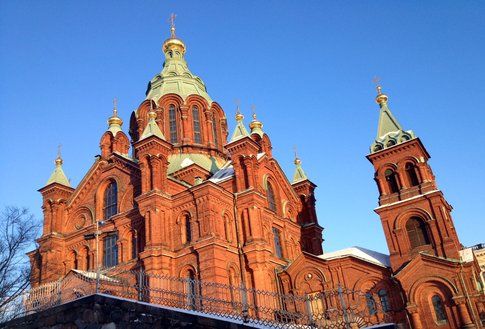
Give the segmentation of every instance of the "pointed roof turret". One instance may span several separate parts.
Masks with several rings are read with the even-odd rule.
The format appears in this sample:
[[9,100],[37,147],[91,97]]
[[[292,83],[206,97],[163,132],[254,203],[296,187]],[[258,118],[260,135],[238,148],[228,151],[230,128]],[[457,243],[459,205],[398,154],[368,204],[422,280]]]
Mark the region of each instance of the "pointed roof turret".
[[231,138],[230,142],[233,142],[245,137],[249,137],[249,134],[243,122],[244,117],[242,113],[240,113],[239,107],[238,105],[236,112],[236,117],[235,115],[236,122],[236,126]]
[[295,150],[295,158],[294,163],[296,167],[295,170],[292,183],[293,184],[306,180],[308,180],[308,178],[301,165],[301,161],[297,155]]
[[159,127],[155,120],[157,116],[156,112],[152,110],[148,113],[149,119],[148,123],[143,132],[140,138],[140,140],[142,140],[151,136],[155,136],[161,138],[159,139],[165,140],[165,137]]
[[71,187],[70,183],[64,172],[62,168],[63,161],[61,157],[60,150],[60,146],[59,148],[58,155],[55,160],[55,168],[49,179],[46,184],[46,186],[52,184],[52,183],[56,183],[67,186],[67,187]]
[[378,84],[377,91],[376,102],[379,104],[380,108],[377,136],[374,142],[371,146],[371,153],[374,153],[386,148],[399,144],[414,138],[416,138],[412,130],[404,131],[401,126],[391,112],[388,106],[388,96],[382,93],[382,87]]
[[263,129],[262,131],[263,124],[261,121],[257,120],[254,104],[252,107],[253,112],[252,116],[253,120],[250,122],[249,127],[251,130],[251,134],[257,134],[262,138],[264,134]]
[[113,101],[113,114],[108,120],[108,131],[112,132],[113,136],[116,136],[117,132],[123,131],[121,127],[123,123],[122,119],[118,116],[117,104],[117,100],[116,97]]

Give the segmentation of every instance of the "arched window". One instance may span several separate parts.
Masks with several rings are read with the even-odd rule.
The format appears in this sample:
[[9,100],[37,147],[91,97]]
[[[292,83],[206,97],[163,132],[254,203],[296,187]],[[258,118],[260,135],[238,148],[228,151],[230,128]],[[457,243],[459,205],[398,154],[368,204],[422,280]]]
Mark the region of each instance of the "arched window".
[[190,216],[188,214],[184,216],[185,239],[185,243],[189,243],[192,241],[192,237],[191,226]]
[[416,172],[416,168],[414,164],[410,163],[407,163],[405,167],[405,170],[411,186],[415,186],[419,185],[419,180]]
[[117,185],[115,181],[112,181],[108,186],[105,191],[104,196],[104,219],[106,220],[113,216],[113,215],[117,214]]
[[279,229],[275,228],[272,229],[274,242],[275,254],[279,259],[283,258],[282,246],[281,237],[281,233]]
[[446,323],[447,319],[445,308],[442,300],[440,296],[435,294],[432,298],[432,302],[435,315],[436,319],[437,322],[442,323]]
[[391,309],[389,298],[386,290],[384,289],[382,289],[378,291],[378,294],[383,312],[389,312]]
[[115,234],[114,234],[106,236],[103,240],[103,266],[108,267],[112,267],[118,264],[118,256],[117,235]]
[[169,123],[170,139],[171,143],[176,143],[177,141],[177,127],[176,112],[175,105],[171,104],[170,103],[169,110]]
[[391,193],[396,193],[399,191],[396,174],[393,170],[389,169],[388,168],[385,172],[385,178],[387,182],[389,189]]
[[268,181],[267,188],[267,194],[268,206],[270,210],[275,211],[276,211],[276,205],[275,194],[271,184]]
[[199,111],[198,107],[194,105],[192,108],[193,123],[194,137],[194,142],[200,144],[201,144],[201,137],[200,120]]
[[188,270],[188,276],[186,279],[186,284],[187,302],[187,306],[191,309],[195,309],[196,307],[196,298],[197,294],[196,285],[196,280],[194,271],[190,270]]
[[367,307],[369,314],[370,315],[374,315],[377,313],[376,304],[373,296],[372,293],[368,292],[365,295]]
[[217,119],[215,115],[214,114],[212,124],[213,134],[214,144],[217,149],[218,147],[218,134]]
[[425,222],[421,218],[415,217],[411,217],[406,224],[406,229],[408,236],[410,242],[411,248],[415,248],[419,246],[424,245],[430,244],[430,242],[427,231]]

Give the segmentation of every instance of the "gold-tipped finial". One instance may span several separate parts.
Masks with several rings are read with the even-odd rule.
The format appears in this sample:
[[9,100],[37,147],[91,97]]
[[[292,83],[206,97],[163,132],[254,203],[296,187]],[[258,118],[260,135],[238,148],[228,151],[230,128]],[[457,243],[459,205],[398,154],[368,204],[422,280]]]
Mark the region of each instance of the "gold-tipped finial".
[[256,107],[253,103],[251,106],[252,114],[252,118],[254,119],[250,122],[249,126],[252,131],[255,128],[262,128],[263,125],[261,121],[257,120],[256,111]]
[[236,113],[235,118],[237,122],[238,120],[238,122],[243,120],[244,119],[244,115],[240,112],[240,100],[238,99],[235,100],[236,106]]
[[157,116],[157,113],[152,109],[148,112],[148,116],[151,121],[152,119],[155,120]]
[[[185,52],[185,44],[180,39],[176,37],[176,31],[175,20],[176,16],[173,12],[168,20],[170,24],[170,38],[167,39],[163,44],[162,49],[165,54],[169,51],[176,50],[174,51],[179,52],[183,55]],[[171,56],[170,56],[166,58],[171,58],[174,56],[173,52],[170,52]]]
[[176,34],[175,33],[176,29],[175,22],[176,14],[172,13],[170,16],[169,20],[170,24],[170,30],[171,38],[176,38]]
[[296,165],[300,165],[301,163],[301,161],[299,157],[298,156],[297,151],[297,147],[298,146],[294,145],[294,164]]
[[118,108],[117,110],[118,103],[118,99],[115,97],[113,100],[113,114],[108,120],[108,124],[110,127],[114,125],[117,125],[121,126],[123,122],[121,118],[118,117]]
[[387,103],[388,99],[388,96],[383,93],[382,92],[382,88],[380,84],[380,78],[376,76],[377,77],[374,77],[373,81],[376,85],[377,94],[376,98],[376,102],[381,105]]
[[63,162],[61,155],[61,150],[62,146],[60,143],[58,146],[57,156],[55,160],[55,164],[56,166],[60,166],[64,163]]

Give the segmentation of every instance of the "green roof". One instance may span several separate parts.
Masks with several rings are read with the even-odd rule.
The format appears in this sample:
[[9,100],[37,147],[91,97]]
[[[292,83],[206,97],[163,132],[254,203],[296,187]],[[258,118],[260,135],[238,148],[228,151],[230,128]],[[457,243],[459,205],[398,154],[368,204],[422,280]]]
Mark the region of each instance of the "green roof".
[[384,149],[398,144],[403,143],[416,137],[412,130],[403,130],[401,126],[397,120],[393,115],[390,110],[387,104],[387,97],[386,100],[380,103],[380,109],[378,126],[376,138],[372,144],[370,150],[371,153],[374,153]]
[[295,164],[296,166],[294,174],[292,184],[297,183],[308,179],[308,178],[301,165],[301,163],[300,159],[296,158],[295,160]]
[[62,159],[59,157],[55,160],[56,166],[53,172],[48,180],[46,184],[46,186],[53,183],[56,183],[70,187],[71,187],[70,183],[64,172],[62,168]]
[[149,121],[142,134],[140,138],[140,140],[142,140],[151,136],[155,136],[165,140],[165,137],[156,122],[154,117],[150,117]]
[[162,71],[153,78],[149,83],[146,95],[146,99],[152,99],[156,101],[164,95],[173,93],[179,95],[184,100],[191,95],[198,95],[206,99],[209,104],[211,104],[212,100],[208,94],[204,82],[197,76],[192,73],[189,69],[183,53],[174,54],[170,49],[165,49],[165,62]]

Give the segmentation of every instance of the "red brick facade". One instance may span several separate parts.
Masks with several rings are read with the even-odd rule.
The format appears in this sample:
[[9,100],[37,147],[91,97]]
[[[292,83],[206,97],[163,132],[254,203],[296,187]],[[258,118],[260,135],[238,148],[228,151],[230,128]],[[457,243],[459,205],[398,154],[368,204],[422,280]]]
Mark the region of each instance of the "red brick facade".
[[[121,126],[121,120],[115,116],[110,119],[110,129],[102,135],[100,143],[101,154],[75,189],[55,181],[40,189],[43,198],[44,226],[38,249],[30,253],[33,272],[32,286],[64,277],[71,269],[93,270],[99,265],[114,265],[128,269],[140,267],[150,273],[162,273],[180,277],[194,276],[202,280],[240,285],[241,281],[248,287],[288,293],[307,294],[334,289],[339,285],[362,291],[388,291],[394,321],[417,328],[449,328],[474,327],[483,308],[483,298],[476,285],[477,265],[473,262],[460,262],[460,244],[450,215],[451,207],[437,188],[428,160],[429,156],[418,138],[368,155],[376,171],[375,179],[380,190],[379,207],[375,210],[381,218],[390,253],[390,268],[351,255],[329,259],[322,256],[322,228],[318,223],[315,209],[314,184],[306,178],[291,184],[270,151],[272,147],[269,136],[254,129],[255,118],[250,132],[229,140],[226,116],[220,105],[201,94],[181,95],[172,92],[143,101],[130,118],[130,139],[116,125]],[[184,55],[185,48],[180,40],[171,38],[164,45],[166,59]],[[433,304],[437,304],[435,295],[442,301],[446,320],[437,319]],[[94,239],[88,239],[86,235],[95,232],[96,220],[101,222],[98,252]],[[390,187],[385,175],[386,169],[391,169],[395,175],[397,186]],[[108,241],[114,241],[116,247],[108,250]],[[151,119],[159,128],[149,128]]]

